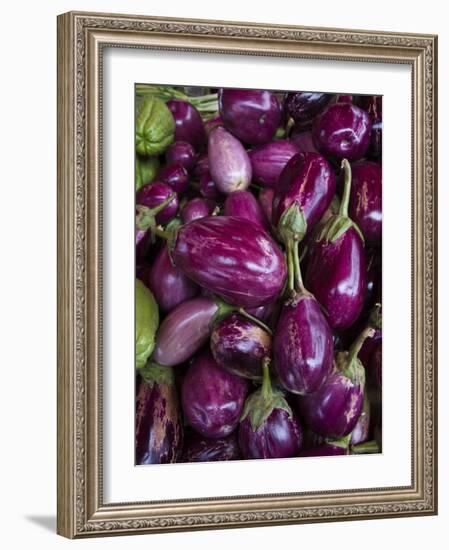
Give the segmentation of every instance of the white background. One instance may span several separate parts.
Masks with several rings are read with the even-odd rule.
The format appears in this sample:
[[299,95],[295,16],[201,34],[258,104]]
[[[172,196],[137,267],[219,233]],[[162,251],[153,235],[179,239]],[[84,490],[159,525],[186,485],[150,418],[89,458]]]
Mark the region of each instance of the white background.
[[449,382],[447,336],[448,324],[444,307],[448,300],[447,281],[449,277],[446,237],[449,229],[449,218],[442,210],[440,228],[440,377],[440,424],[443,428],[440,444],[440,515],[435,517],[234,530],[78,541],[71,543],[55,535],[56,491],[56,291],[56,14],[73,9],[90,10],[310,25],[436,33],[440,34],[440,157],[440,205],[449,204],[449,172],[443,152],[449,149],[447,130],[449,85],[449,34],[444,3],[435,1],[398,3],[381,0],[367,4],[360,1],[304,3],[281,0],[265,5],[259,1],[212,3],[173,0],[163,4],[133,1],[91,0],[27,3],[18,1],[9,3],[2,8],[0,105],[1,175],[0,217],[2,250],[0,275],[1,369],[1,494],[2,546],[6,548],[63,548],[71,544],[80,547],[111,547],[146,548],[150,545],[202,549],[247,548],[253,545],[262,550],[281,544],[317,548],[347,549],[352,543],[367,550],[392,546],[399,538],[401,546],[409,549],[446,547],[449,516],[449,475],[447,465],[449,445],[445,431],[449,410],[449,402],[444,395]]

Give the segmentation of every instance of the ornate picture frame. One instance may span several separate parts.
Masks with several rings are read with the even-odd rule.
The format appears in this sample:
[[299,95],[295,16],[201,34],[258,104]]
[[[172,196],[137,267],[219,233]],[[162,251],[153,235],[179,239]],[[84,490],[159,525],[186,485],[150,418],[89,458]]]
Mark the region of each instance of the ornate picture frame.
[[[71,12],[58,16],[58,512],[57,529],[59,534],[71,538],[94,536],[273,525],[310,522],[428,515],[437,513],[437,136],[437,36],[410,34],[164,18]],[[411,486],[356,490],[167,501],[107,504],[103,503],[102,406],[102,206],[101,110],[102,52],[105,46],[225,53],[401,64],[410,65],[412,72],[412,294],[412,481]]]

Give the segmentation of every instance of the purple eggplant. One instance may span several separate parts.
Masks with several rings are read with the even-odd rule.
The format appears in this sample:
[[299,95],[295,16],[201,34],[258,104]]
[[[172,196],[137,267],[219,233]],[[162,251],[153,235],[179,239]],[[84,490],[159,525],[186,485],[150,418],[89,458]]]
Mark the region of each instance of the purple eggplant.
[[258,197],[259,202],[264,213],[266,218],[270,225],[272,224],[272,210],[273,200],[275,192],[274,188],[267,187],[260,190]]
[[189,179],[187,171],[181,164],[176,163],[164,166],[160,169],[157,175],[157,179],[162,182],[168,184],[176,193],[181,194],[185,193],[187,191],[189,184]]
[[263,382],[261,387],[250,395],[246,400],[238,432],[239,446],[245,459],[289,458],[296,455],[301,447],[303,436],[301,427],[291,408],[280,390],[272,387],[269,372],[268,361],[265,361],[263,367]]
[[290,136],[290,141],[294,143],[297,147],[299,152],[303,152],[304,153],[308,152],[319,153],[318,149],[315,147],[312,134],[310,130],[304,131],[301,129],[294,127]]
[[259,203],[253,194],[248,191],[236,191],[229,194],[226,199],[223,212],[225,216],[233,216],[249,220],[257,224],[266,231],[269,231],[269,224]]
[[330,102],[333,97],[332,94],[313,92],[291,92],[286,95],[284,101],[284,107],[286,114],[294,120],[297,126],[303,129],[309,129],[312,125],[314,119]]
[[249,157],[251,162],[253,177],[254,181],[262,185],[276,187],[280,175],[283,169],[292,156],[299,152],[298,147],[293,143],[284,139],[280,139],[264,144],[249,151]]
[[196,197],[187,202],[184,206],[181,211],[181,218],[184,224],[186,224],[194,220],[206,217],[210,215],[212,211],[212,207],[208,200],[198,197]]
[[222,196],[211,176],[210,172],[208,170],[200,176],[199,186],[200,184],[200,192],[202,196],[208,199],[214,200],[218,199]]
[[382,318],[381,305],[376,303],[370,314],[366,325],[374,329],[373,335],[365,340],[361,349],[358,355],[359,358],[366,370],[368,370],[372,356],[378,344],[382,342]]
[[177,461],[182,450],[183,429],[180,408],[175,386],[173,372],[170,367],[165,367],[152,363],[149,363],[139,371],[143,378],[140,383],[136,399],[136,464],[151,464],[172,463]]
[[213,129],[220,126],[223,126],[223,122],[220,116],[217,116],[207,119],[204,124],[206,133],[207,137]]
[[370,328],[365,330],[353,344],[348,352],[337,352],[335,369],[328,377],[324,383],[315,393],[297,398],[304,421],[312,431],[327,438],[342,438],[350,434],[355,427],[362,411],[365,391],[365,373],[364,368],[357,355],[366,337],[371,336],[374,330]]
[[167,315],[159,327],[156,337],[156,344],[153,353],[153,359],[161,365],[172,366],[180,364],[187,360],[205,344],[210,336],[211,322],[218,309],[218,305],[211,298],[203,297],[197,297],[181,303]]
[[215,324],[211,334],[211,351],[214,358],[221,367],[232,373],[246,378],[258,380],[262,379],[262,366],[263,360],[271,355],[271,336],[269,332],[253,321],[238,314],[232,314]]
[[359,227],[363,234],[366,242],[377,246],[381,245],[382,227],[382,173],[380,165],[374,162],[368,161],[362,161],[352,165],[352,189],[349,204],[349,215]]
[[238,441],[235,432],[224,438],[216,439],[206,438],[198,434],[193,432],[185,441],[183,453],[181,462],[203,462],[220,461],[237,460],[241,458],[240,448],[239,450]]
[[161,310],[165,312],[168,312],[183,302],[196,296],[199,292],[199,288],[194,282],[189,279],[178,269],[173,264],[170,258],[166,245],[161,250],[155,259],[151,267],[148,279],[149,287],[152,291]]
[[347,447],[332,443],[333,442],[324,442],[324,443],[308,449],[302,451],[297,455],[300,457],[312,457],[329,456],[348,455],[350,450]]
[[209,167],[210,173],[219,191],[225,194],[238,190],[244,190],[249,186],[252,176],[252,172],[251,163],[247,153],[240,141],[222,127],[217,127],[209,133],[208,145]]
[[206,142],[206,134],[202,118],[199,112],[191,103],[180,100],[171,100],[166,103],[173,116],[175,121],[175,141],[182,141],[190,143],[198,152]]
[[244,379],[230,373],[218,366],[210,353],[201,353],[189,368],[183,382],[182,389],[182,403],[185,416],[190,426],[197,432],[205,437],[218,439],[230,435],[237,427],[248,390],[248,382]]
[[[155,209],[165,203],[165,201],[170,201],[163,209],[156,214],[155,218],[156,224],[164,224],[171,220],[176,214],[179,204],[178,197],[171,187],[165,183],[159,182],[153,182],[143,186],[136,194],[136,205],[145,207],[148,209]],[[147,214],[151,214],[146,210],[141,210]]]
[[144,261],[148,252],[151,242],[151,230],[147,229],[143,230],[136,228],[135,234],[136,250],[136,261],[140,263]]
[[281,120],[281,110],[279,102],[275,94],[269,91],[264,90],[238,89],[221,89],[218,94],[219,110],[221,118],[226,129],[228,130],[243,142],[252,145],[261,145],[271,140],[274,136]]
[[367,112],[350,103],[343,102],[333,104],[327,107],[317,118],[313,127],[313,136],[315,145],[323,155],[334,157],[341,159],[345,158],[351,161],[358,160],[364,156],[368,148],[370,142],[371,120]]
[[367,153],[369,157],[377,158],[381,156],[382,152],[382,96],[361,96],[360,101],[361,107],[368,113],[371,119],[372,125],[370,140],[370,145]]
[[167,163],[170,164],[179,164],[183,166],[188,172],[195,166],[196,162],[196,153],[193,147],[190,143],[181,141],[177,141],[170,145],[165,154]]
[[362,411],[354,428],[351,433],[349,444],[353,446],[358,444],[363,443],[369,440],[370,430],[370,406],[368,398],[365,392],[364,401]]
[[364,303],[366,283],[366,270],[363,238],[359,228],[348,216],[348,206],[351,184],[351,169],[349,163],[344,159],[343,164],[345,171],[345,185],[344,194],[340,207],[339,214],[332,216],[311,241],[306,276],[306,286],[313,294],[324,309],[331,327],[340,330],[347,328],[359,317]]
[[172,255],[175,265],[198,284],[207,290],[219,295],[230,304],[245,307],[257,307],[274,301],[280,295],[286,280],[287,270],[285,258],[279,247],[267,233],[256,224],[236,217],[222,216],[210,216],[192,222],[180,228],[173,244]]
[[206,154],[201,154],[197,156],[196,163],[192,171],[192,175],[196,178],[200,178],[204,173],[209,172],[209,162],[208,155]]

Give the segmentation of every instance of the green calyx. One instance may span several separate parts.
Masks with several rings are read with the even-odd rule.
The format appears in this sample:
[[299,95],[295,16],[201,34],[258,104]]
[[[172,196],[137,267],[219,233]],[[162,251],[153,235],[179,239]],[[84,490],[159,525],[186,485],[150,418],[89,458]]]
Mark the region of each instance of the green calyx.
[[136,150],[138,154],[145,156],[152,156],[162,154],[174,140],[175,128],[175,120],[170,110],[162,100],[154,96],[147,96],[142,102],[139,107],[136,122]]
[[277,229],[280,237],[285,244],[294,241],[302,241],[307,231],[307,223],[303,212],[297,201],[295,201],[284,211],[279,221]]
[[151,385],[155,383],[159,384],[174,385],[174,373],[173,368],[168,366],[164,366],[150,360],[140,369],[139,368],[139,373],[142,377],[145,382]]
[[151,233],[151,239],[153,243],[157,234],[156,227],[156,218],[157,214],[163,210],[176,197],[176,193],[173,193],[166,199],[156,207],[152,208],[142,205],[136,205],[137,214],[136,215],[136,229],[144,231],[150,229]]
[[214,296],[214,300],[217,306],[217,310],[212,318],[210,325],[212,327],[232,313],[237,313],[243,317],[244,317],[260,327],[264,330],[269,334],[272,335],[272,330],[262,321],[256,317],[250,314],[243,308],[238,306],[234,306],[226,302],[217,296]]
[[135,364],[137,369],[143,368],[154,349],[155,343],[155,336],[159,323],[159,312],[158,305],[152,293],[140,280],[136,279],[135,296]]
[[270,377],[269,368],[270,358],[265,358],[263,362],[263,379],[262,386],[248,397],[245,403],[241,419],[242,422],[248,415],[251,424],[252,430],[257,431],[269,417],[274,409],[282,409],[286,411],[291,418],[292,411],[280,390],[272,387]]
[[343,448],[348,450],[352,434],[352,433],[349,434],[339,439],[325,439],[326,443],[332,444],[332,445]]
[[364,386],[365,384],[365,370],[361,362],[358,358],[358,354],[366,338],[372,337],[374,334],[374,329],[370,327],[364,330],[354,342],[348,352],[338,352],[336,355],[337,370],[342,374],[351,380],[354,384]]
[[375,305],[369,317],[369,326],[379,330],[382,330],[382,319],[381,304],[375,304]]

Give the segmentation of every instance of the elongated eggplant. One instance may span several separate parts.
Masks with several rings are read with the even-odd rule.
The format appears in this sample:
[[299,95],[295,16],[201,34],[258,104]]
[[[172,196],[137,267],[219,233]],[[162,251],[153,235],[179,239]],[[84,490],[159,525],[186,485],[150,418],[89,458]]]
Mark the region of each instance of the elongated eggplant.
[[232,133],[245,143],[253,145],[260,145],[268,142],[273,138],[279,125],[281,118],[281,110],[279,102],[275,94],[269,91],[263,90],[228,89],[221,89],[218,94],[219,110],[221,118],[226,129]]
[[166,104],[172,114],[175,121],[175,141],[182,141],[190,143],[198,152],[205,143],[206,139],[205,129],[202,118],[197,109],[189,102],[181,100],[169,100]]
[[180,407],[176,391],[173,372],[170,367],[163,367],[150,362],[140,372],[143,379],[139,386],[136,401],[136,465],[151,464],[172,463],[177,461],[182,450],[183,431]]
[[266,231],[269,231],[269,225],[264,213],[259,203],[253,194],[248,191],[236,191],[229,194],[225,200],[223,212],[225,216],[234,216],[252,221],[257,224]]
[[238,445],[238,441],[235,432],[226,437],[217,439],[206,438],[194,432],[186,438],[181,462],[205,462],[220,461],[237,460],[241,458],[241,453]]
[[306,286],[314,295],[325,310],[329,323],[333,329],[345,329],[354,323],[360,314],[364,303],[366,283],[366,270],[363,237],[358,227],[348,216],[348,206],[351,184],[351,169],[349,163],[344,159],[343,164],[345,171],[345,187],[344,194],[340,207],[339,214],[332,216],[311,242],[306,274]]
[[269,186],[276,187],[280,174],[287,163],[295,154],[299,152],[298,147],[293,143],[284,139],[280,139],[264,144],[249,151],[249,156],[252,167],[253,178],[255,182],[265,186]]
[[173,163],[162,167],[159,171],[157,175],[157,179],[162,182],[168,184],[176,193],[181,194],[185,193],[187,191],[189,184],[189,179],[187,170],[181,164],[177,163]]
[[185,416],[191,427],[204,437],[220,439],[229,435],[234,431],[238,424],[248,390],[248,384],[246,380],[230,373],[219,367],[209,352],[205,352],[198,356],[188,370],[182,385],[182,403]]
[[284,255],[270,236],[256,224],[236,217],[222,216],[210,216],[192,222],[181,227],[172,246],[172,255],[175,265],[194,281],[207,290],[222,296],[229,304],[245,307],[257,307],[274,301],[280,294],[286,281],[287,269]]
[[238,435],[240,448],[245,459],[286,458],[296,456],[302,444],[302,429],[281,391],[272,387],[269,372],[268,362],[265,361],[263,367],[263,383],[261,387],[250,395],[246,401],[242,415]]
[[217,127],[209,133],[208,145],[209,167],[210,173],[219,191],[225,194],[238,190],[244,190],[249,186],[252,176],[251,162],[245,149],[238,139],[221,127]]
[[166,159],[168,164],[181,164],[188,172],[193,169],[196,163],[196,154],[195,150],[191,144],[187,142],[180,141],[176,141],[171,145],[169,146],[166,152]]
[[181,211],[181,218],[184,224],[186,224],[194,220],[206,217],[210,215],[212,211],[212,207],[209,201],[200,197],[195,197],[189,201],[185,204]]
[[291,92],[286,95],[284,101],[284,108],[288,116],[292,117],[298,127],[305,129],[309,129],[312,125],[314,119],[330,102],[335,97],[331,94],[314,92]]

